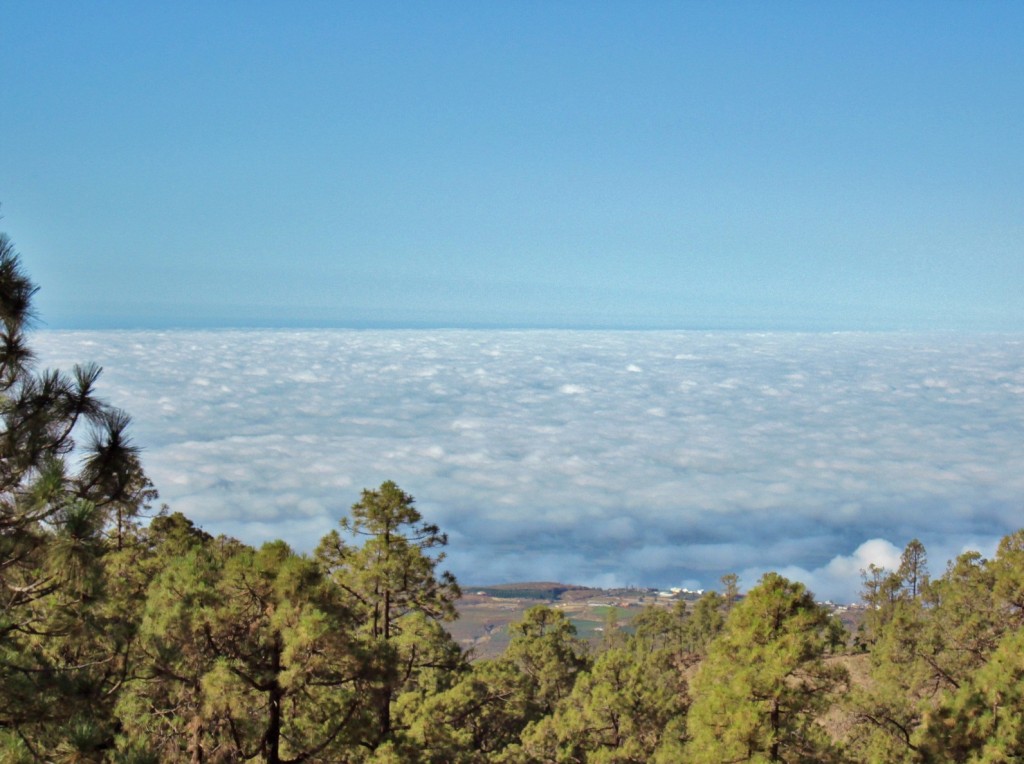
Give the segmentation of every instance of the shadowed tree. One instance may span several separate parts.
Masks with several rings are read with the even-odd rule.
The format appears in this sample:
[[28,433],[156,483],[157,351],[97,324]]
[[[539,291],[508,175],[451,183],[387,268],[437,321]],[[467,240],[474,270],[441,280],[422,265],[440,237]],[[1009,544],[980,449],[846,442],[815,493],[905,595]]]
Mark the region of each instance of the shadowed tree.
[[0,726],[14,730],[37,754],[88,739],[87,746],[110,745],[110,734],[103,731],[111,696],[123,676],[124,641],[131,633],[107,634],[99,608],[105,596],[104,555],[121,541],[128,522],[155,493],[143,474],[137,452],[127,437],[128,416],[95,397],[100,368],[90,364],[74,367],[70,373],[36,371],[26,337],[33,318],[32,301],[36,288],[25,274],[9,239],[0,233]]
[[735,603],[740,599],[739,586],[739,578],[737,574],[733,573],[729,573],[722,576],[720,580],[723,586],[723,595],[725,611],[729,612]]
[[917,598],[921,593],[928,580],[927,557],[924,545],[916,538],[908,543],[901,556],[900,565],[897,572],[906,595],[912,599]]
[[366,718],[357,680],[364,666],[354,638],[354,624],[340,592],[315,561],[293,554],[284,542],[271,542],[257,551],[230,540],[197,541],[186,553],[170,559],[150,588],[140,645],[147,655],[138,677],[123,693],[117,709],[125,730],[124,749],[143,748],[158,752],[161,760],[198,762],[257,759],[272,764],[306,761],[341,761],[347,756]]

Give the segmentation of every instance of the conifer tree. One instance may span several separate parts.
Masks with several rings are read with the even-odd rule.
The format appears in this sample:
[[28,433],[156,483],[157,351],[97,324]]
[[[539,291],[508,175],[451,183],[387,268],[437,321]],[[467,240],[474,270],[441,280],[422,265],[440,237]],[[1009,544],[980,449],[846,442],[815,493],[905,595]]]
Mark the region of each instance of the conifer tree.
[[404,712],[410,724],[405,740],[408,759],[439,764],[480,764],[504,760],[507,749],[519,744],[521,734],[533,712],[530,680],[510,661],[499,658],[475,662],[454,674],[454,682],[449,688],[426,697],[415,707]]
[[945,695],[938,707],[927,713],[917,745],[925,761],[969,762],[973,764],[1020,761],[1024,759],[1024,639],[1024,632],[1018,630],[1007,634],[985,664],[954,691]]
[[908,545],[899,571],[886,577],[899,583],[893,600],[878,607],[886,615],[875,622],[870,656],[871,684],[851,694],[850,706],[857,723],[848,739],[850,750],[860,758],[893,761],[919,761],[925,755],[918,743],[923,725],[936,706],[961,689],[984,666],[1010,624],[1004,604],[999,601],[996,568],[976,552],[966,552],[950,563],[944,575],[932,581],[918,574],[921,584],[914,597],[913,575],[907,575],[908,559],[924,553],[916,539]]
[[[150,587],[140,644],[146,656],[138,677],[123,692],[117,709],[125,731],[122,750],[142,748],[158,752],[160,760],[198,762],[258,759],[269,764],[291,761],[340,761],[356,743],[369,716],[358,682],[366,664],[355,642],[355,624],[341,594],[315,561],[294,554],[283,542],[270,542],[257,551],[230,539],[200,540],[169,561]],[[184,540],[176,534],[171,543]]]
[[815,603],[802,584],[791,582],[775,573],[768,573],[731,612],[722,633],[711,643],[707,657],[691,685],[694,699],[688,721],[692,737],[686,753],[693,762],[719,763],[724,761],[823,762],[836,758],[834,747],[817,721],[846,684],[845,669],[824,663],[829,614]]
[[901,555],[901,560],[897,573],[906,594],[909,598],[914,599],[920,595],[928,580],[927,557],[925,547],[916,537],[908,543]]
[[461,659],[457,650],[449,649],[450,637],[443,630],[426,625],[456,618],[454,603],[461,593],[453,576],[447,572],[437,573],[436,568],[444,558],[443,551],[433,552],[447,545],[447,538],[436,525],[424,522],[411,497],[393,482],[387,481],[375,490],[365,490],[341,525],[346,534],[362,542],[357,546],[348,545],[336,531],[324,538],[317,551],[318,559],[329,571],[335,584],[346,592],[373,667],[365,673],[363,689],[372,707],[373,720],[362,743],[373,751],[395,737],[393,705],[402,692],[414,690],[426,668],[434,666],[439,655],[446,655],[447,669],[456,669]]
[[59,747],[92,755],[112,743],[108,714],[113,693],[125,676],[126,641],[131,639],[131,624],[113,629],[105,603],[107,596],[104,556],[122,542],[132,518],[155,496],[127,434],[128,417],[95,396],[100,367],[90,364],[77,366],[69,373],[37,370],[26,338],[34,317],[32,301],[37,289],[26,275],[9,239],[0,233],[0,728],[12,730],[22,746],[39,757]]
[[660,757],[669,762],[679,754],[685,737],[685,719],[688,702],[685,679],[676,661],[676,652],[672,643],[646,631],[628,637],[625,643],[607,650],[598,657],[590,670],[579,675],[570,694],[558,703],[553,713],[541,720],[524,735],[523,748],[533,761],[585,761],[594,764],[646,764]]
[[509,626],[512,638],[503,658],[515,665],[519,672],[528,677],[530,689],[530,704],[534,708],[533,717],[538,718],[550,714],[558,702],[570,693],[578,675],[589,667],[586,644],[577,637],[576,629],[563,612],[539,604],[527,610],[520,621]]

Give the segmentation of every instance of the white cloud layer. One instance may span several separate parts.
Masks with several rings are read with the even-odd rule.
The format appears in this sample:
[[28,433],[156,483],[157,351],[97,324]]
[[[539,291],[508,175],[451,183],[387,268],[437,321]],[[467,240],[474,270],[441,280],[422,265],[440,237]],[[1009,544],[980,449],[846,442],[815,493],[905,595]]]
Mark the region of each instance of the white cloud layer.
[[805,580],[819,596],[849,600],[859,587],[858,571],[871,561],[889,565],[907,540],[918,536],[929,548],[934,572],[966,546],[990,551],[998,538],[1020,526],[1024,483],[1024,338],[1012,335],[840,334],[689,332],[228,330],[41,332],[33,338],[43,364],[63,368],[91,359],[105,366],[101,394],[134,416],[134,436],[162,499],[212,532],[225,532],[252,543],[278,537],[309,551],[366,488],[391,478],[418,498],[421,511],[450,534],[448,566],[467,584],[534,579],[666,586],[686,581],[714,586],[723,572],[740,571],[747,586],[771,568]]

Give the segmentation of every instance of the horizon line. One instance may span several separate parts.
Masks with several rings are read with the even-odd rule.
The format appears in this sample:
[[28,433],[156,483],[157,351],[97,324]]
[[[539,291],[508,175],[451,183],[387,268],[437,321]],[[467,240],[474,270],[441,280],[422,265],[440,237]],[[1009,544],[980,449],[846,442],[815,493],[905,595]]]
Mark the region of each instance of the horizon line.
[[712,323],[702,324],[555,323],[503,322],[360,321],[342,322],[201,322],[80,322],[71,323],[37,320],[30,331],[109,331],[114,332],[144,331],[167,332],[204,331],[214,332],[244,331],[509,331],[641,332],[710,332],[733,333],[822,334],[983,334],[1003,335],[1024,334],[1024,328],[965,327],[863,326],[809,326]]

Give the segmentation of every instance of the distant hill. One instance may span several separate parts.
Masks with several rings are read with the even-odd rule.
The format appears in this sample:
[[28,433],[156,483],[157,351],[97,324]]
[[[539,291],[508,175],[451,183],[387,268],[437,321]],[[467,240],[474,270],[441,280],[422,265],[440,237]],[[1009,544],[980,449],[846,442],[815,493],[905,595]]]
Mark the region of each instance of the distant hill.
[[520,582],[518,583],[506,583],[490,586],[462,586],[464,593],[469,594],[484,594],[488,596],[497,598],[551,600],[557,599],[567,592],[597,591],[588,587],[554,582]]

